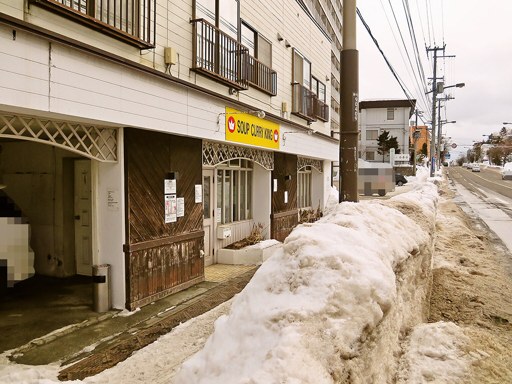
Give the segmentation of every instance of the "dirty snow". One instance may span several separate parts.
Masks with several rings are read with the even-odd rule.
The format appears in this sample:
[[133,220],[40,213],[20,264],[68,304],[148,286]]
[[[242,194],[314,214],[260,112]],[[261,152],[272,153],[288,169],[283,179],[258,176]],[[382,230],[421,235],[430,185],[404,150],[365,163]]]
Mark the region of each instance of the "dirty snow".
[[[399,311],[412,318],[423,308],[400,307],[399,289],[414,295],[414,280],[402,280],[403,268],[427,247],[435,219],[438,233],[433,273],[434,282],[428,322],[402,329],[397,345],[402,353],[373,357],[365,362],[368,371],[379,366],[396,368],[394,381],[401,383],[467,383],[493,383],[512,382],[511,331],[512,314],[510,277],[501,266],[504,256],[488,240],[483,229],[475,235],[473,226],[453,203],[441,197],[438,202],[437,186],[442,184],[442,178],[428,178],[428,170],[420,168],[419,177],[409,179],[409,191],[387,200],[372,200],[355,203],[330,204],[330,210],[319,222],[298,227],[288,238],[280,249],[262,265],[244,291],[228,302],[199,317],[181,325],[118,365],[97,375],[75,383],[209,383],[356,383],[365,381],[356,374],[350,375],[354,362],[379,341],[372,337],[382,335],[380,327],[390,327],[388,319]],[[0,358],[0,383],[58,383],[59,365],[26,366],[9,363],[6,352]],[[447,297],[461,305],[451,307]],[[466,288],[476,281],[480,284],[474,288]],[[380,377],[373,382],[390,382]],[[463,235],[468,241],[455,241]],[[465,316],[465,305],[472,310]]]

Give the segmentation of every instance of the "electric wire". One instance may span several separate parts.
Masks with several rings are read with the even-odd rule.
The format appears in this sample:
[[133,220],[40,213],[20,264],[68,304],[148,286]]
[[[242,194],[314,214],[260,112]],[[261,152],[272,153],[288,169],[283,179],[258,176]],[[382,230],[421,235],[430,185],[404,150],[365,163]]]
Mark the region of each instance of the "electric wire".
[[426,97],[427,87],[426,78],[421,59],[417,43],[416,34],[414,28],[414,24],[411,15],[408,0],[402,0],[402,2],[409,31],[409,35],[413,49],[417,72],[415,76],[415,79],[418,91],[426,105],[428,105],[428,98]]
[[372,39],[374,43],[384,59],[388,67],[400,86],[404,94],[411,103],[412,101],[412,97],[406,89],[404,82],[400,78],[381,48],[378,42],[374,36],[369,26],[364,19],[358,7],[356,11],[359,18],[362,23]]
[[[399,52],[401,56],[409,77],[415,86],[416,92],[419,96],[417,99],[418,104],[423,104],[425,105],[421,108],[426,111],[429,110],[429,106],[428,99],[425,95],[424,87],[421,83],[425,84],[424,77],[421,72],[417,73],[411,59],[411,55],[405,41],[404,36],[393,5],[390,0],[387,0],[393,16],[395,28],[391,25],[385,8],[381,0],[381,5],[385,14],[391,31],[393,35]],[[395,29],[398,30],[402,44],[400,45],[395,34]],[[407,61],[403,54],[404,50],[407,56]],[[400,47],[403,46],[403,49]]]

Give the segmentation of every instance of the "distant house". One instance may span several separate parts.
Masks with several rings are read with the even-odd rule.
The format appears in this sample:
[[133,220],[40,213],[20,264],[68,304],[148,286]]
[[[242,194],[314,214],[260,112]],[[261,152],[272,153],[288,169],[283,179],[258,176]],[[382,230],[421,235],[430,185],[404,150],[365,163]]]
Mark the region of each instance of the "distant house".
[[[359,157],[368,161],[383,161],[382,155],[378,155],[378,136],[387,130],[391,136],[396,137],[399,147],[397,153],[405,154],[409,153],[410,144],[409,127],[409,121],[414,111],[416,100],[374,100],[370,101],[361,101],[359,105],[360,112],[359,125],[360,132],[359,145]],[[389,153],[384,156],[384,161],[389,161]]]

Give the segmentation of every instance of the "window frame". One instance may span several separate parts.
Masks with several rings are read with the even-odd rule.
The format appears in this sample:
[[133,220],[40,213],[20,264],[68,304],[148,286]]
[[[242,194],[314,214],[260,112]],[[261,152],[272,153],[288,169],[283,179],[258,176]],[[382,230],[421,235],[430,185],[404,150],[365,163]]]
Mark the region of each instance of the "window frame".
[[387,108],[387,119],[385,120],[391,121],[395,120],[395,108]]
[[[215,10],[208,10],[214,12],[215,18],[214,23],[213,23],[215,27],[226,33],[229,33],[225,29],[221,27],[220,11],[222,8],[220,2],[224,1],[226,0],[213,0],[215,3]],[[237,6],[236,14],[237,14],[236,30],[236,34],[230,34],[231,37],[240,41],[241,26],[240,9],[240,0],[228,0],[235,2]],[[197,6],[198,0],[193,0],[193,19],[197,19],[199,18],[197,10]],[[211,19],[205,18],[206,21],[211,22]]]
[[[272,68],[272,44],[270,40],[264,36],[255,28],[251,26],[248,22],[241,18],[240,23],[239,42],[243,45],[249,48],[249,54],[255,57],[259,61],[266,65],[267,67]],[[260,40],[264,40],[268,45],[270,49],[269,63],[265,62],[266,61],[261,60],[260,53]],[[245,44],[244,39],[244,27],[253,33],[253,40],[254,48],[252,54],[250,50],[251,47]]]
[[220,211],[220,224],[231,224],[252,219],[252,197],[253,175],[253,165],[251,161],[246,159],[232,159],[216,167],[216,175],[215,180],[217,184],[217,202],[216,206]]
[[[311,61],[306,58],[300,51],[293,47],[292,62],[292,83],[298,84],[302,85],[305,89],[311,90],[312,78],[312,65]],[[297,64],[296,59],[298,56],[301,60],[301,71],[300,80],[296,79],[296,75]],[[304,71],[305,63],[307,63],[306,67],[310,68],[309,69],[309,78],[305,79]],[[309,83],[305,84],[305,80]]]
[[312,177],[313,175],[311,166],[305,166],[298,171],[297,176],[297,204],[299,209],[307,209],[312,207]]
[[[316,77],[312,75],[312,79],[311,81],[312,87],[311,89],[315,95],[317,99],[323,102],[324,103],[326,103],[326,85]],[[320,91],[321,87],[323,90],[323,98],[320,97]]]
[[[367,141],[374,140],[378,140],[379,134],[379,129],[366,129],[366,134],[365,136]],[[375,138],[369,137],[369,133],[375,133]]]

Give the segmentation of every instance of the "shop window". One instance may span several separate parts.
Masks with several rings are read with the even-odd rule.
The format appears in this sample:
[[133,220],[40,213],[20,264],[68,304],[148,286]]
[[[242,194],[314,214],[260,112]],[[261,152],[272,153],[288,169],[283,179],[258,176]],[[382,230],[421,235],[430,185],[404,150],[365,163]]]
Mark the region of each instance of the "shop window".
[[233,160],[221,165],[217,169],[217,211],[221,214],[220,223],[230,223],[238,221],[247,220],[252,218],[252,162],[242,159]]
[[298,207],[301,208],[307,208],[311,207],[311,200],[312,178],[312,173],[311,168],[312,167],[308,166],[301,169],[298,173]]

